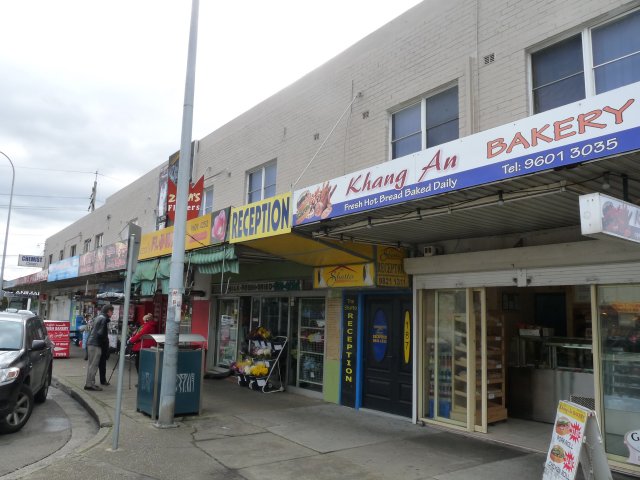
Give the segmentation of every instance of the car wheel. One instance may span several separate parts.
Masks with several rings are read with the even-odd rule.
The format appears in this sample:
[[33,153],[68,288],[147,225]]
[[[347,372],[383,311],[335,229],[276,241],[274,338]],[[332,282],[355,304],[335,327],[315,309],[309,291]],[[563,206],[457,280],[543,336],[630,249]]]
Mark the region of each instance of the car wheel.
[[49,369],[45,379],[44,383],[39,391],[34,395],[34,399],[36,403],[43,403],[46,401],[49,387],[51,383],[52,374],[51,369]]
[[11,433],[16,432],[22,428],[27,422],[33,410],[34,404],[32,392],[28,385],[22,385],[19,392],[16,403],[11,413],[0,420],[0,432],[5,433]]

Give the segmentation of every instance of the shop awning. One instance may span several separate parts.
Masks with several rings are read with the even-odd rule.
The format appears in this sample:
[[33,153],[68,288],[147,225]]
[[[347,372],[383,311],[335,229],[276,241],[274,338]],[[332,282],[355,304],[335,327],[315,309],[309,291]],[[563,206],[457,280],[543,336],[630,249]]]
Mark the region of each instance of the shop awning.
[[[185,253],[184,261],[186,265],[196,266],[198,273],[209,274],[215,274],[223,272],[239,273],[239,265],[234,246],[230,245],[222,245]],[[168,292],[171,267],[171,256],[138,262],[132,280],[133,285],[140,285],[140,293],[146,296],[153,295],[159,286],[162,292]]]
[[188,261],[193,265],[197,266],[197,272],[205,274],[234,273],[239,273],[239,263],[233,245],[222,245],[208,248],[192,252],[188,255]]
[[342,265],[360,263],[373,261],[375,257],[375,249],[373,245],[363,244],[358,244],[348,241],[340,241],[325,239],[314,239],[302,234],[292,232],[286,234],[243,242],[242,245],[305,265],[314,266]]

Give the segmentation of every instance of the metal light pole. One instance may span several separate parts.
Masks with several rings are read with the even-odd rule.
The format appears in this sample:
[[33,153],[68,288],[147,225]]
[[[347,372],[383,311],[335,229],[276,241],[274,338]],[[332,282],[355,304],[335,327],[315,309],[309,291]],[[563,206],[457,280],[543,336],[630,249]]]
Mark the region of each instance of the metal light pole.
[[192,0],[192,8],[183,112],[180,155],[179,163],[172,252],[169,285],[169,297],[166,326],[160,399],[158,420],[155,425],[160,428],[169,428],[175,426],[174,421],[176,382],[178,353],[179,324],[181,315],[182,299],[184,292],[184,257],[191,150],[196,57],[198,22],[199,0]]
[[11,165],[12,171],[12,178],[10,194],[8,210],[7,219],[6,229],[2,259],[0,270],[0,301],[4,296],[3,284],[4,282],[4,272],[8,239],[9,231],[10,219],[12,207],[13,192],[15,179],[15,169],[12,161],[4,152],[0,151],[0,154],[7,158],[7,159]]

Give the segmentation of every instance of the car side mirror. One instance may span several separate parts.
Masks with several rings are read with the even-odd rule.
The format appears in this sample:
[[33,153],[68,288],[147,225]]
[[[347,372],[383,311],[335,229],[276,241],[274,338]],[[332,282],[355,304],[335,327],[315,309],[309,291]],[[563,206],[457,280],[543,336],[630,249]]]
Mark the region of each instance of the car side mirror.
[[46,342],[44,340],[36,339],[32,341],[31,350],[35,351],[39,351],[44,350],[47,346]]

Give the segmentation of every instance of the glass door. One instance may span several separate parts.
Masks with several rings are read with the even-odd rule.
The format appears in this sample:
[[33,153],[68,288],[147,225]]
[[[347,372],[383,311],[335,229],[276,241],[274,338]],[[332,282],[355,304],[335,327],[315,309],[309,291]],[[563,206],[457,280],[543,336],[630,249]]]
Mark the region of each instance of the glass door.
[[224,299],[219,301],[219,313],[217,333],[217,346],[216,365],[227,366],[236,361],[238,349],[238,321],[239,299]]
[[435,418],[463,426],[467,426],[467,373],[469,368],[467,332],[468,328],[466,289],[440,291],[436,292],[436,306],[434,356],[435,369],[433,410]]
[[[489,353],[487,342],[487,321],[485,305],[485,293],[484,289],[475,289],[471,291],[471,306],[470,310],[471,314],[470,323],[475,332],[475,383],[472,390],[475,398],[473,402],[473,406],[475,421],[475,430],[486,433],[488,420],[487,410],[488,406],[488,381],[487,360]],[[494,356],[496,352],[492,349],[490,355]]]

